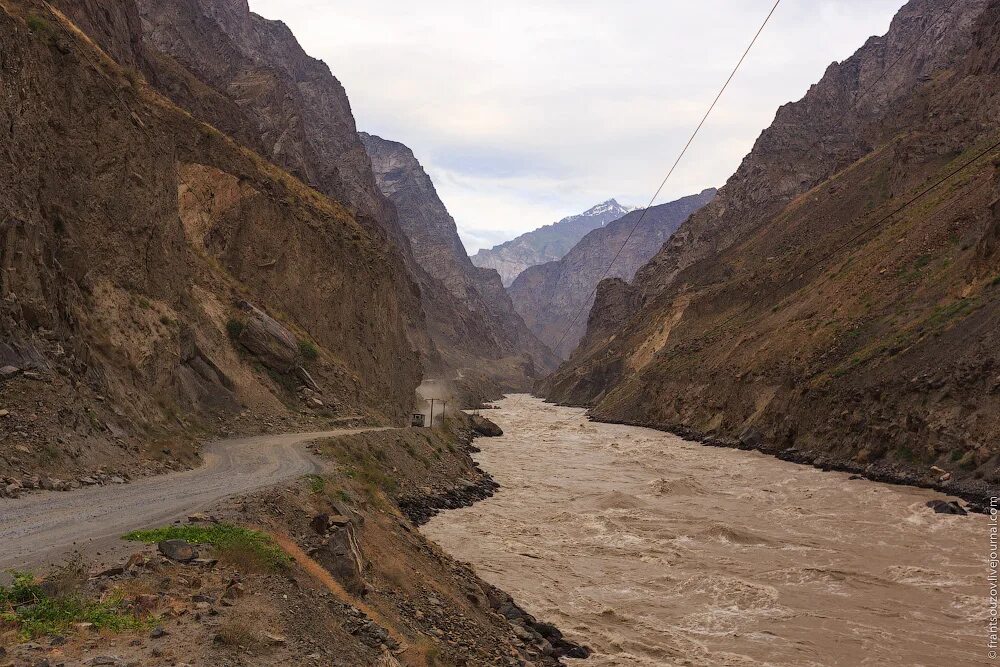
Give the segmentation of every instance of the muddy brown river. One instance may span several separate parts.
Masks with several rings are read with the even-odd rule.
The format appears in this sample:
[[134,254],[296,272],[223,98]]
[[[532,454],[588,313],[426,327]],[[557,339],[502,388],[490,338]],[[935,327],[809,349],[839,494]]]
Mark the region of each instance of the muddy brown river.
[[962,517],[934,514],[924,502],[944,496],[929,491],[881,484],[785,462],[756,453],[707,447],[649,429],[588,422],[583,410],[559,407],[522,395],[507,398],[486,414],[506,431],[503,437],[478,439],[480,463],[503,486],[496,496],[472,507],[439,514],[423,530],[457,558],[472,563],[484,578],[511,593],[525,608],[596,651],[588,661],[569,661],[594,667],[644,665],[990,665],[986,648],[988,518],[981,515]]

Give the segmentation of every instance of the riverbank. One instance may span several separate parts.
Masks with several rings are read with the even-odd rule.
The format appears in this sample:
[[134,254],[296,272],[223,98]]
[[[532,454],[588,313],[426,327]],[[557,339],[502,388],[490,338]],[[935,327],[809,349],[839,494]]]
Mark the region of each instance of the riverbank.
[[572,639],[585,640],[595,651],[586,664],[595,667],[689,665],[982,664],[988,587],[982,564],[987,552],[988,519],[979,515],[961,517],[935,513],[926,503],[942,496],[926,489],[877,483],[844,473],[791,464],[757,452],[707,447],[657,430],[590,421],[584,410],[555,406],[524,395],[503,400],[489,416],[503,428],[505,436],[481,441],[477,462],[502,485],[502,491],[479,504],[435,517],[421,530],[455,557],[472,564],[488,582],[510,592],[528,611],[555,622]]
[[[14,623],[0,623],[0,665],[79,664],[148,664],[275,665],[558,665],[562,655],[584,655],[584,649],[562,639],[558,630],[524,612],[509,595],[488,584],[421,535],[409,517],[428,516],[439,508],[468,502],[496,485],[471,460],[473,432],[462,415],[438,429],[406,429],[356,434],[318,440],[308,448],[321,463],[320,472],[287,484],[220,502],[175,525],[179,528],[233,526],[233,530],[256,529],[285,554],[285,562],[262,566],[245,552],[194,544],[200,558],[184,562],[159,553],[156,546],[133,545],[130,558],[81,557],[69,589],[58,594],[86,600],[119,600],[124,614],[141,622],[116,633],[77,619],[63,628],[28,639]],[[50,576],[49,581],[62,581],[61,571]]]
[[[932,471],[929,465],[923,473],[916,466],[890,461],[884,461],[862,464],[852,459],[839,458],[833,453],[816,453],[795,448],[783,448],[764,441],[759,434],[751,432],[738,439],[709,435],[684,425],[673,425],[642,421],[617,419],[588,412],[588,418],[596,422],[648,428],[668,433],[707,446],[759,452],[785,461],[809,466],[825,471],[843,472],[862,477],[871,481],[888,484],[914,487],[938,491],[967,501],[966,511],[982,514],[988,513],[991,498],[1000,497],[1000,487],[988,484],[984,480],[967,477],[954,479],[950,472],[940,469]],[[940,477],[948,477],[943,482]]]

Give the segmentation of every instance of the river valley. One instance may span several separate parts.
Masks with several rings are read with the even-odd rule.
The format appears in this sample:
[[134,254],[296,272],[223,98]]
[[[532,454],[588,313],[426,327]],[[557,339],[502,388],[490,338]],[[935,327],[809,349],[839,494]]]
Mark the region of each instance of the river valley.
[[532,613],[556,623],[570,638],[589,644],[595,654],[580,665],[983,665],[987,660],[989,518],[983,515],[957,516],[934,514],[924,503],[943,495],[930,491],[882,484],[785,462],[757,453],[707,447],[650,429],[589,422],[584,410],[555,406],[525,395],[508,397],[486,414],[504,429],[504,436],[477,440],[479,463],[502,485],[496,496],[471,507],[441,514],[422,529],[455,557],[472,563],[483,578],[509,592]]

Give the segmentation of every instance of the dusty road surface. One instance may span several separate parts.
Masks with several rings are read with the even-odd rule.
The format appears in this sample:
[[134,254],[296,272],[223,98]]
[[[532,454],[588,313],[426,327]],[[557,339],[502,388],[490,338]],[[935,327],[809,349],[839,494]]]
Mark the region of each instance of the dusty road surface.
[[227,497],[265,487],[318,470],[319,464],[302,445],[313,439],[379,429],[340,429],[342,430],[225,439],[207,445],[203,454],[204,464],[197,469],[142,479],[126,485],[88,488],[66,493],[48,492],[28,495],[18,499],[0,499],[0,571],[37,566],[58,560],[61,556],[78,549],[89,553],[116,548],[120,535],[131,530],[167,523]]
[[487,415],[506,431],[503,437],[479,439],[477,460],[503,486],[494,497],[468,508],[442,513],[421,529],[453,555],[474,565],[482,577],[509,592],[531,612],[556,624],[573,639],[589,644],[597,653],[580,667],[699,665],[844,665],[957,667],[988,664],[989,518],[980,514],[964,517],[934,514],[924,503],[943,495],[914,488],[885,485],[784,462],[761,454],[706,447],[654,430],[588,422],[583,410],[554,406],[526,396],[513,396]]

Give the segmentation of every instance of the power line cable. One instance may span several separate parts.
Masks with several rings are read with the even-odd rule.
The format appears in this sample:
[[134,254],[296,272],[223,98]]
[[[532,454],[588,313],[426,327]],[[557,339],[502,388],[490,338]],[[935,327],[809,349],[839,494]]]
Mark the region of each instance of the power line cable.
[[[592,296],[596,294],[597,286],[608,274],[631,238],[642,222],[648,209],[653,204],[707,118],[740,67],[780,3],[779,0],[774,5],[748,47],[690,138],[679,156],[654,194],[649,204],[628,234],[621,247],[603,273],[601,278],[584,300],[553,350],[557,352]],[[869,86],[856,96],[851,106],[852,112],[864,98],[877,87],[891,70],[917,45],[932,26],[936,25],[939,20],[957,4],[958,0],[954,0],[927,23],[916,38],[912,40],[909,47],[902,50]]]
[[[651,198],[649,204],[645,207],[616,254],[597,282],[600,283],[608,274],[615,263],[618,259],[629,241],[644,219],[648,211],[674,172],[720,99],[740,68],[780,4],[781,0],[776,1],[728,77],[710,105],[657,189]],[[554,349],[557,353],[569,332],[576,322],[591,296],[595,294],[597,288],[596,284],[579,308]]]

